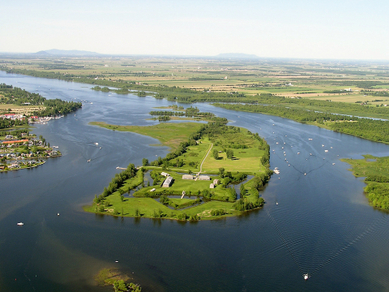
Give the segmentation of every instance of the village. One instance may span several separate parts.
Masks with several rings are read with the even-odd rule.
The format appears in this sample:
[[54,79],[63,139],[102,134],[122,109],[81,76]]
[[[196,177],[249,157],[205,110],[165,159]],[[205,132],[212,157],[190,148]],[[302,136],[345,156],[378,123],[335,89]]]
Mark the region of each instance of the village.
[[58,150],[58,146],[52,146],[51,148],[49,142],[48,145],[43,137],[36,138],[36,135],[30,135],[27,131],[19,130],[2,136],[4,132],[0,132],[0,171],[17,170],[36,167],[45,163],[47,158],[61,156],[61,152]]

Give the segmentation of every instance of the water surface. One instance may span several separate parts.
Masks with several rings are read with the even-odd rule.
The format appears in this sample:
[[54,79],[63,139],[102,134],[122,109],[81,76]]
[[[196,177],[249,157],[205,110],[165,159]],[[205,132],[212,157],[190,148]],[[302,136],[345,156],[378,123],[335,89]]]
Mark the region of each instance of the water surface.
[[[116,166],[126,167],[130,162],[140,166],[143,157],[152,160],[168,153],[168,148],[151,146],[159,141],[137,134],[112,131],[88,125],[91,120],[123,125],[151,125],[157,122],[146,120],[152,108],[173,104],[165,100],[92,91],[90,85],[0,73],[0,83],[12,84],[32,92],[38,92],[47,98],[83,101],[83,108],[74,114],[36,127],[34,133],[44,136],[51,145],[57,145],[63,154],[61,158],[51,159],[43,166],[34,169],[0,174],[0,291],[111,291],[94,286],[93,276],[103,267],[117,267],[129,272],[148,291],[389,291],[387,272],[389,261],[387,246],[389,240],[388,215],[370,207],[363,193],[364,183],[347,170],[350,166],[341,162],[339,158],[360,158],[362,154],[389,155],[388,146],[275,117],[251,113],[229,111],[206,104],[197,104],[200,110],[213,112],[232,121],[231,125],[245,127],[265,138],[271,146],[271,168],[279,167],[280,175],[273,175],[262,195],[267,203],[264,208],[239,217],[194,223],[183,223],[167,220],[120,218],[84,213],[81,206],[91,202],[95,195],[99,194],[117,172]],[[312,275],[308,282],[303,280],[303,273]],[[21,221],[26,224],[22,227],[15,225]]]

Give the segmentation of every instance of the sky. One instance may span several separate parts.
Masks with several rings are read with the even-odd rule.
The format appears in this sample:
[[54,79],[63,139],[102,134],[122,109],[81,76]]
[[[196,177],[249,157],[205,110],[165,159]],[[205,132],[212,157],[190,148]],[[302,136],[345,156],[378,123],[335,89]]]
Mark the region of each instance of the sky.
[[347,59],[366,60],[389,60],[389,0],[383,0],[222,0],[178,0],[65,0],[59,1],[47,0],[0,0],[1,13],[0,20],[0,52],[29,53],[52,49],[71,50],[83,50],[106,54],[204,56],[213,56],[223,53],[245,53],[267,58]]

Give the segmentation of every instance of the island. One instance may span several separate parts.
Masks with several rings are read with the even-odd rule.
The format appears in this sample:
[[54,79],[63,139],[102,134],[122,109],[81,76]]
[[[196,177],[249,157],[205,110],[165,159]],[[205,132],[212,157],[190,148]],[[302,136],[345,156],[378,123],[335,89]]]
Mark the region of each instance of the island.
[[96,195],[92,205],[84,207],[84,211],[115,216],[132,217],[139,217],[173,219],[183,221],[192,221],[207,220],[239,215],[246,211],[262,208],[265,200],[260,196],[260,192],[268,181],[272,173],[269,167],[270,148],[266,141],[256,133],[252,133],[246,129],[227,125],[227,120],[220,118],[206,124],[190,122],[182,123],[162,123],[152,126],[120,126],[107,124],[103,122],[93,122],[89,124],[113,130],[134,132],[156,138],[164,145],[169,146],[172,151],[164,158],[159,157],[154,161],[150,162],[144,157],[142,166],[136,167],[132,164],[116,175],[100,195]]

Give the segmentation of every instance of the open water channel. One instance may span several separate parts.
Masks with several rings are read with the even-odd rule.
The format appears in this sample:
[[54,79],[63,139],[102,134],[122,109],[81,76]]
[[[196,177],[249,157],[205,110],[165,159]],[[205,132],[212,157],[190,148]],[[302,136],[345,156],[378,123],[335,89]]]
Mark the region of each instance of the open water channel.
[[[165,100],[92,91],[90,85],[0,73],[0,82],[16,86],[49,98],[83,101],[83,108],[75,113],[36,127],[34,133],[42,135],[53,145],[57,145],[63,154],[61,158],[51,159],[44,165],[34,169],[0,174],[0,291],[109,291],[113,288],[96,288],[93,277],[101,268],[116,267],[128,272],[147,291],[389,291],[389,253],[387,248],[389,240],[389,216],[369,206],[363,192],[364,183],[347,170],[350,166],[338,160],[343,157],[360,158],[362,154],[389,155],[389,146],[270,116],[224,110],[205,104],[195,104],[201,109],[229,119],[233,125],[247,128],[265,138],[271,146],[271,168],[279,167],[280,175],[273,175],[262,195],[267,203],[264,208],[239,217],[194,223],[163,220],[120,218],[83,213],[82,206],[91,202],[96,194],[100,194],[117,171],[116,166],[126,167],[130,162],[140,166],[143,157],[153,160],[168,153],[168,148],[152,146],[159,141],[136,134],[117,132],[87,125],[91,121],[103,121],[114,124],[129,125],[151,125],[156,121],[147,121],[149,111],[155,107],[173,104]],[[303,273],[309,273],[310,279],[304,282]],[[16,226],[21,220],[25,226]]]

